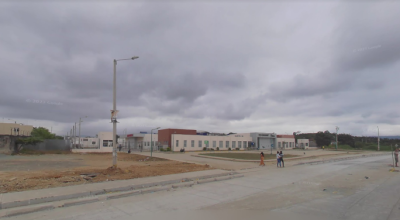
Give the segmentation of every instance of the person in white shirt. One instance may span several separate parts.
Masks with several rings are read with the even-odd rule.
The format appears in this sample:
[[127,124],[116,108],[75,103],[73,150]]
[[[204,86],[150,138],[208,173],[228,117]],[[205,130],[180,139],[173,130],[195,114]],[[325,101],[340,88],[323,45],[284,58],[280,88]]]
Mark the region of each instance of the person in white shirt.
[[278,164],[280,168],[281,166],[281,157],[279,153],[279,152],[278,150],[276,155],[277,157],[277,166],[278,168]]
[[279,155],[280,153],[280,158],[283,168],[284,166],[284,162],[283,157],[284,155],[282,151],[280,151]]

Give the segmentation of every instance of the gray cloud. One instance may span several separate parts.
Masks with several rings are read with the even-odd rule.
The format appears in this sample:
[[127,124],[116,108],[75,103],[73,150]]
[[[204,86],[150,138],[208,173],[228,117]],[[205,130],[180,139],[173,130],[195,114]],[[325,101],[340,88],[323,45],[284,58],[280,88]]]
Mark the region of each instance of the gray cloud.
[[[396,90],[400,77],[399,72],[400,47],[397,42],[400,37],[398,30],[400,18],[399,3],[363,3],[289,4],[254,2],[250,3],[183,3],[177,2],[159,3],[131,2],[73,3],[58,2],[52,3],[44,2],[3,3],[0,7],[0,48],[1,79],[0,84],[0,111],[5,117],[40,120],[48,124],[57,124],[58,130],[64,134],[79,117],[89,115],[86,126],[93,133],[110,129],[109,119],[112,102],[113,59],[141,56],[138,60],[117,62],[117,105],[120,112],[121,128],[146,129],[157,122],[169,127],[191,126],[199,129],[211,128],[219,131],[241,129],[232,127],[230,122],[243,123],[242,132],[259,130],[291,131],[303,126],[302,131],[318,129],[327,130],[332,124],[332,118],[349,127],[349,131],[360,132],[359,125],[384,124],[394,129],[398,118],[391,110],[400,107],[395,101],[400,98]],[[37,104],[26,102],[27,99],[60,102],[64,105]]]

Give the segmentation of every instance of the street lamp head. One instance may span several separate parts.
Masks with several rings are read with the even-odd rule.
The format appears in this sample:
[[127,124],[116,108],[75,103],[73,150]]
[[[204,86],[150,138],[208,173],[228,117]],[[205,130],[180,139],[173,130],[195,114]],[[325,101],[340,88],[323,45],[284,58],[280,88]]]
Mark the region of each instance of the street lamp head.
[[158,127],[155,129],[160,129],[160,127]]
[[135,56],[131,58],[132,60],[140,58],[137,56]]

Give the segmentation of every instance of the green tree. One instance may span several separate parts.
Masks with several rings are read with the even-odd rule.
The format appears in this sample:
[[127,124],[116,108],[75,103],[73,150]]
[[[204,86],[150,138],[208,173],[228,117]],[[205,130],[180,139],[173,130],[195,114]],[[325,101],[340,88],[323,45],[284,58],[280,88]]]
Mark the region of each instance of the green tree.
[[62,139],[64,138],[60,136],[56,136],[56,135],[51,133],[48,129],[42,127],[36,128],[34,127],[31,133],[31,136],[26,138],[21,138],[17,139],[15,143],[14,152],[17,153],[26,145],[35,145],[38,143],[40,143],[47,139]]
[[332,139],[332,135],[328,132],[330,131],[324,131],[326,132],[319,131],[319,132],[315,134],[315,139],[317,146],[321,147],[323,146],[327,146],[331,143]]
[[338,142],[343,145],[348,145],[354,148],[355,146],[355,141],[353,137],[349,134],[338,134]]

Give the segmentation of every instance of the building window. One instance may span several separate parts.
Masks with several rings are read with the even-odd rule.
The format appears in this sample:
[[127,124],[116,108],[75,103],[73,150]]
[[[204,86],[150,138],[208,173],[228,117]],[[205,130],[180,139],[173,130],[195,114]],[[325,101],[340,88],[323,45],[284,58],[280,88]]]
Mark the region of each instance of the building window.
[[306,143],[306,146],[308,146],[308,143]]
[[187,140],[184,140],[184,147],[187,147]]
[[114,140],[103,140],[103,147],[112,147],[113,141]]
[[195,141],[193,140],[191,140],[191,147],[194,147],[195,143],[194,145]]
[[200,139],[198,142],[198,147],[200,147],[201,149],[202,145],[202,141]]
[[242,146],[242,142],[240,141],[238,141],[238,148],[241,148]]
[[280,149],[281,145],[281,142],[278,142],[278,146]]
[[229,148],[229,141],[226,141],[226,148]]
[[243,141],[243,147],[246,148],[247,148],[247,141]]
[[222,150],[223,146],[223,141],[219,141],[219,148],[221,148]]
[[208,148],[209,148],[209,141],[206,140],[205,143],[205,147]]
[[216,141],[213,141],[213,148],[216,148]]
[[236,141],[232,141],[232,148],[235,149],[236,147]]
[[92,145],[95,145],[97,143],[94,141],[92,141]]
[[176,140],[176,147],[179,147],[179,140]]

